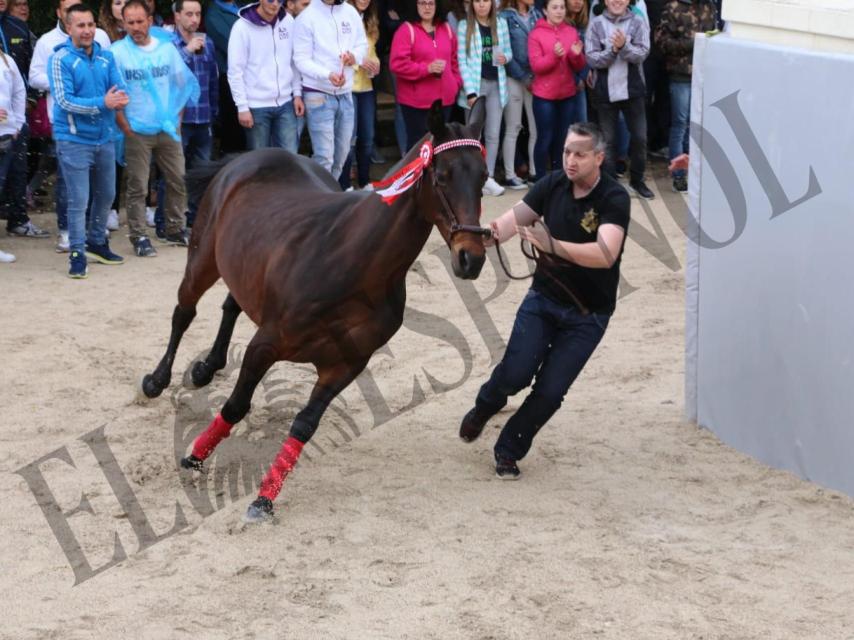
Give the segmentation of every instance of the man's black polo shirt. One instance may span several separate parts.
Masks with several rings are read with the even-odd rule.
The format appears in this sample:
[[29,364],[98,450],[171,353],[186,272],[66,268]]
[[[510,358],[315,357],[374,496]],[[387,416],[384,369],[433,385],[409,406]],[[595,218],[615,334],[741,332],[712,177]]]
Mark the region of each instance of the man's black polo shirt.
[[[627,231],[630,218],[630,201],[628,193],[616,180],[603,172],[600,181],[590,193],[583,198],[576,200],[573,194],[573,184],[562,169],[549,174],[538,182],[522,200],[544,220],[552,236],[559,240],[577,243],[596,242],[598,227],[603,224],[615,224]],[[587,268],[569,262],[555,256],[549,267],[550,273],[570,289],[590,311],[600,313],[612,313],[615,309],[621,258],[625,242],[624,238],[616,262],[609,268]],[[571,298],[545,274],[538,264],[532,287],[539,292],[560,303],[569,306],[575,306]]]

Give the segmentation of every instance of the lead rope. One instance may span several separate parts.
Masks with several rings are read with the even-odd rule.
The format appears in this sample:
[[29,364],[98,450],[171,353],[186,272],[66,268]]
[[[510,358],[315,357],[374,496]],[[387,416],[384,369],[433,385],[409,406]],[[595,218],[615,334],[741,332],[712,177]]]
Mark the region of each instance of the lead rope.
[[[544,221],[540,219],[534,221],[533,226],[539,224],[543,226],[549,239],[550,255],[539,251],[535,246],[524,239],[520,239],[520,250],[527,259],[535,262],[541,269],[541,273],[548,278],[571,299],[582,315],[589,315],[589,309],[582,303],[578,297],[566,284],[562,282],[551,272],[557,263],[551,256],[555,254],[554,239]],[[504,260],[499,241],[495,239],[495,246],[502,269],[511,280],[526,280],[534,277],[534,272],[524,276],[516,276],[511,273]],[[526,249],[526,243],[530,248],[530,254]]]

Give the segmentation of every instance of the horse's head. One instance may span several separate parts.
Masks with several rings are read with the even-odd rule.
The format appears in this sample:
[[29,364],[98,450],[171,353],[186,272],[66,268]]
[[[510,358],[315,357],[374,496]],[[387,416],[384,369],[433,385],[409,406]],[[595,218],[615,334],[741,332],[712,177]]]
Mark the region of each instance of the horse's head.
[[456,123],[446,124],[443,117],[441,100],[437,100],[432,106],[428,118],[429,130],[433,137],[433,155],[425,187],[432,191],[436,205],[432,221],[438,228],[451,252],[453,270],[456,276],[465,279],[474,279],[478,277],[485,259],[484,232],[480,226],[482,188],[488,176],[487,167],[479,141],[485,117],[485,99],[481,97],[473,104],[468,125],[464,127]]

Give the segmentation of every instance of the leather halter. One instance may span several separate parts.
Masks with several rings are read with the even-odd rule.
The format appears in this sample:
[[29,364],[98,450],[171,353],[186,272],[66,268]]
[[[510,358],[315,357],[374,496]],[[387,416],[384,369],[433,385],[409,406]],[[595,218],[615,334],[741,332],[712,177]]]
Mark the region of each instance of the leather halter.
[[[482,227],[478,225],[464,225],[460,223],[442,188],[438,184],[433,165],[432,157],[426,169],[430,173],[431,184],[434,191],[437,195],[441,205],[441,212],[449,226],[449,240],[457,233],[466,232],[489,237],[493,234],[491,229]],[[468,138],[462,138],[440,144],[433,148],[433,156],[448,150],[464,147],[474,147],[479,149],[484,157],[486,152],[484,147],[479,140]]]

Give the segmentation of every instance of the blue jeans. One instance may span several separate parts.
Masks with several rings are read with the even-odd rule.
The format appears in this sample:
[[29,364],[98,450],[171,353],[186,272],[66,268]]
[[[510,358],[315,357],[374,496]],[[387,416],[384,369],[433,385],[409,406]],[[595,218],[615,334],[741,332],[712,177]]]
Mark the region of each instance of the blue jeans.
[[296,154],[298,148],[297,121],[293,101],[289,101],[282,105],[277,107],[250,108],[254,123],[252,128],[246,130],[246,137],[247,145],[250,150],[269,147],[281,147]]
[[[395,100],[395,104],[394,127],[397,144],[402,158],[408,150],[407,143],[407,130],[403,112],[400,104],[397,100],[397,90],[396,92],[397,82],[396,75],[390,72],[389,76],[391,80],[392,89]],[[389,70],[389,58],[385,57],[383,63],[384,68]]]
[[[689,149],[689,128],[691,93],[691,81],[670,80],[671,111],[671,122],[669,140],[669,155],[670,161],[682,153],[687,153]],[[685,170],[677,170],[673,175],[685,175]]]
[[8,151],[0,153],[0,200],[7,216],[7,229],[27,224],[29,220],[26,211],[27,163],[27,153],[29,136],[27,125],[24,125],[16,138],[11,141]]
[[[212,139],[210,123],[183,123],[181,128],[182,142],[185,160],[185,173],[191,169],[197,162],[210,160],[212,147]],[[187,226],[191,227],[194,221],[198,205],[196,201],[188,198]],[[162,201],[158,193],[158,206]],[[165,200],[165,188],[163,197]]]
[[477,410],[485,415],[493,416],[505,406],[508,398],[529,386],[536,375],[532,391],[505,425],[494,447],[495,455],[519,461],[527,454],[537,433],[558,409],[571,385],[582,370],[603,336],[611,315],[592,313],[585,316],[573,307],[561,305],[531,288],[520,305],[504,357],[493,371],[490,378],[480,389],[476,402]]
[[305,103],[307,124],[313,150],[312,159],[329,171],[335,180],[339,178],[348,155],[354,126],[354,110],[352,94],[332,95],[317,91],[305,91],[303,97]]
[[344,190],[350,187],[350,169],[354,159],[357,164],[358,186],[363,187],[370,182],[370,159],[373,151],[376,108],[376,96],[373,90],[362,92],[353,92],[353,97],[355,125],[351,142],[351,149],[339,178],[339,183]]
[[[61,167],[66,184],[68,203],[68,220],[69,242],[71,251],[85,251],[85,243],[103,245],[106,241],[106,224],[108,212],[112,204],[115,193],[115,146],[112,141],[99,145],[88,145],[59,139],[56,143],[58,162]],[[86,211],[90,196],[90,189],[92,195],[91,210],[87,226]]]
[[552,170],[562,167],[562,151],[569,126],[573,123],[573,118],[577,111],[577,96],[558,100],[551,100],[540,98],[534,94],[532,103],[537,135],[534,152],[537,175],[542,176]]

